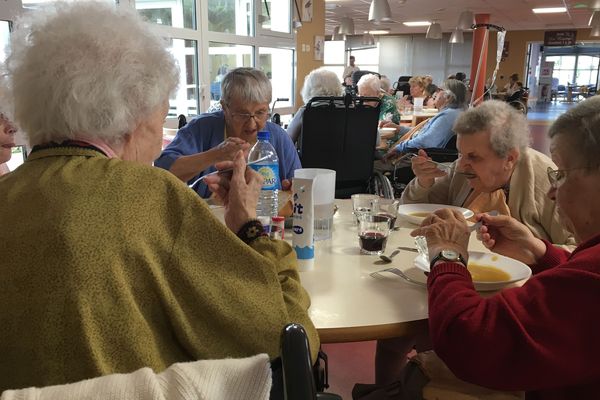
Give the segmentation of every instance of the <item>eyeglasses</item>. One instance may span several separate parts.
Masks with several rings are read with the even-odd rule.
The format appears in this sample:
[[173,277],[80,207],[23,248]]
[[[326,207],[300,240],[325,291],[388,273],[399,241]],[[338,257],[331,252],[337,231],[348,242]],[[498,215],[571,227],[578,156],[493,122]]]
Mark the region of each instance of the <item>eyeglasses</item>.
[[550,184],[553,189],[557,189],[563,184],[566,177],[568,171],[588,169],[584,167],[567,169],[557,169],[555,170],[550,167],[547,168],[547,173]]
[[243,113],[231,113],[232,119],[236,122],[240,123],[244,123],[248,122],[252,118],[254,118],[256,122],[264,122],[270,118],[271,113],[264,111],[260,111],[253,114]]

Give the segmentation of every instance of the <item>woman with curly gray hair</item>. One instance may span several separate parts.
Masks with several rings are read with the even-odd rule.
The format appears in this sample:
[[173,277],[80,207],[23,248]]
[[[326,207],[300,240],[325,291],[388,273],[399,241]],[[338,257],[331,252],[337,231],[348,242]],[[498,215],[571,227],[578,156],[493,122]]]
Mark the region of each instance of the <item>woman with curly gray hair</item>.
[[299,281],[294,252],[287,243],[264,237],[262,224],[256,220],[256,202],[263,178],[247,168],[241,151],[220,167],[233,167],[233,173],[206,177],[206,181],[225,201],[225,224],[220,223],[200,197],[169,172],[150,166],[161,150],[162,128],[170,97],[178,82],[178,69],[165,44],[134,11],[103,2],[58,3],[54,8],[33,11],[17,25],[7,63],[16,119],[26,132],[33,148],[26,162],[16,170],[0,178],[0,210],[2,254],[0,264],[0,390],[61,384],[113,373],[124,373],[148,366],[158,372],[177,362],[268,353],[272,359],[279,355],[280,330],[289,322],[300,322],[307,328],[314,356],[320,341],[306,311],[310,302]]
[[[500,214],[511,216],[525,225],[535,237],[560,245],[575,246],[575,238],[559,219],[555,202],[546,195],[551,188],[546,169],[557,167],[548,157],[528,147],[529,141],[529,130],[524,116],[506,103],[492,100],[464,112],[457,119],[453,128],[457,135],[458,160],[447,170],[439,170],[423,150],[419,150],[419,156],[412,158],[412,168],[416,176],[407,186],[402,194],[402,203],[427,203],[452,205],[469,208],[478,214],[495,210]],[[406,361],[406,354],[416,345],[419,350],[426,350],[430,341],[427,337],[379,340],[377,344],[376,361],[376,382],[384,384],[400,378],[402,367]]]
[[[322,67],[311,71],[305,78],[301,94],[304,104],[306,104],[314,97],[326,97],[333,96],[335,97],[342,96],[344,89],[335,73]],[[297,111],[287,128],[287,132],[294,143],[296,143],[302,130],[302,120],[305,106],[301,106]]]

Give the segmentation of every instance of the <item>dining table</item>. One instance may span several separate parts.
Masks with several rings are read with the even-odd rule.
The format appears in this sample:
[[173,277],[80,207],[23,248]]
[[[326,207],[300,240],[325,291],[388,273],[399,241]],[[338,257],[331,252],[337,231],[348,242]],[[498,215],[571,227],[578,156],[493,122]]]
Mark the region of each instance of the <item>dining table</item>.
[[[361,254],[358,239],[356,218],[353,214],[351,199],[335,199],[337,210],[333,218],[332,239],[315,242],[315,258],[312,268],[300,272],[301,281],[311,297],[311,304],[309,314],[319,333],[322,343],[336,343],[373,340],[413,335],[427,331],[428,303],[425,273],[414,265],[414,260],[418,254],[414,251],[401,249],[390,263],[385,263],[379,256]],[[399,215],[395,227],[388,237],[385,254],[389,254],[398,247],[415,249],[414,239],[409,233],[418,226],[405,221]],[[470,250],[488,251],[472,233],[469,245]],[[388,272],[375,273],[390,267],[398,268],[410,279],[417,283],[412,283],[399,276]]]
[[438,109],[425,109],[421,112],[403,113],[400,116],[400,123],[408,123],[413,127],[417,125],[424,120],[431,118],[438,113]]

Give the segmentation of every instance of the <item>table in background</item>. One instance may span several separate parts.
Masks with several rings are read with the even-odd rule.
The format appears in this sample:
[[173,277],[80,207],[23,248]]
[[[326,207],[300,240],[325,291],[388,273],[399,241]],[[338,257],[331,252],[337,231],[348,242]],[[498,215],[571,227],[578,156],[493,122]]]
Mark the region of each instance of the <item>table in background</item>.
[[426,109],[422,112],[418,113],[405,114],[401,114],[400,122],[410,123],[413,127],[417,125],[423,121],[432,117],[436,115],[439,111],[431,111]]

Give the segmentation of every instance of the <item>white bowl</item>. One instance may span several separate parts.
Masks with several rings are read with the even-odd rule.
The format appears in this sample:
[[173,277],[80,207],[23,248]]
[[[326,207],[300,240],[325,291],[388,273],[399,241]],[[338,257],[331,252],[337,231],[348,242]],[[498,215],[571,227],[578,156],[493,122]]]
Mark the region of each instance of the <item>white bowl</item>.
[[398,215],[402,218],[416,225],[420,225],[423,220],[426,217],[424,216],[413,215],[416,213],[425,213],[429,214],[439,209],[446,208],[454,209],[462,212],[465,219],[471,218],[474,214],[471,210],[464,208],[455,206],[438,204],[433,204],[417,203],[415,204],[404,204],[399,206],[398,211]]
[[[493,253],[474,251],[469,251],[469,263],[476,263],[481,265],[495,267],[507,273],[511,278],[504,281],[495,281],[491,282],[483,281],[474,281],[474,286],[477,291],[489,291],[498,290],[510,284],[524,279],[528,279],[531,275],[531,269],[525,264],[514,259]],[[419,254],[414,261],[414,265],[418,268],[426,272],[430,272],[430,265],[423,254]]]

